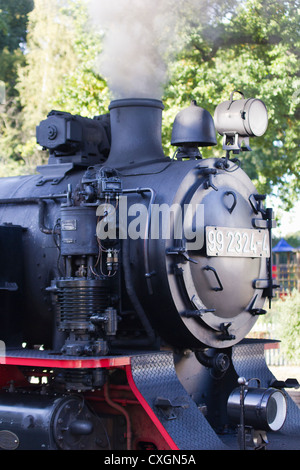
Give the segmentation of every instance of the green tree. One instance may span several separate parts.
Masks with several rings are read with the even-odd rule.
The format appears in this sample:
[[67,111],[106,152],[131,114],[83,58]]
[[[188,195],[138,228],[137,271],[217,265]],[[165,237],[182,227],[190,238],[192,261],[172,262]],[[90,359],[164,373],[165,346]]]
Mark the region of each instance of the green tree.
[[18,74],[18,69],[25,64],[24,49],[27,31],[28,14],[33,8],[33,0],[18,0],[11,2],[0,0],[0,81],[4,82],[5,90],[1,97],[0,110],[0,176],[4,176],[8,174],[15,174],[20,172],[20,165],[21,159],[18,148],[20,137],[21,121],[19,95],[15,87]]
[[287,293],[287,296],[274,301],[271,309],[266,316],[260,317],[257,324],[267,331],[272,331],[272,336],[276,339],[281,341],[280,348],[292,365],[300,365],[300,292],[295,289],[291,292]]
[[24,55],[21,48],[25,45],[28,18],[28,14],[33,8],[33,0],[16,0],[12,2],[8,2],[7,0],[0,0],[0,80],[6,83],[6,92],[8,97],[16,95],[15,85],[17,76],[17,72],[18,66],[24,62]]
[[63,83],[58,88],[54,102],[54,106],[58,109],[87,117],[92,117],[107,112],[110,101],[110,92],[104,78],[98,74],[95,65],[97,58],[101,51],[101,35],[90,26],[90,20],[87,2],[82,0],[74,0],[66,5],[63,11],[68,18],[72,18],[73,30],[73,46],[77,61],[77,66],[71,70],[64,77]]
[[270,194],[275,186],[279,195],[286,207],[290,207],[299,194],[300,189],[299,118],[299,106],[300,82],[298,65],[300,48],[299,25],[300,10],[298,1],[247,0],[236,4],[234,10],[227,4],[226,14],[216,15],[214,22],[210,21],[198,24],[191,23],[188,38],[187,46],[178,59],[172,65],[172,79],[166,90],[165,97],[169,119],[175,114],[174,102],[177,107],[187,105],[192,96],[201,105],[213,113],[218,103],[229,98],[230,93],[234,90],[242,90],[247,97],[255,97],[263,99],[267,106],[269,114],[269,128],[264,137],[250,142],[254,152],[241,154],[242,166],[252,179],[260,191]]
[[[43,152],[36,142],[36,125],[45,118],[52,109],[58,109],[87,116],[93,116],[104,111],[110,101],[107,97],[108,91],[106,84],[93,70],[93,65],[99,50],[100,40],[86,28],[87,20],[87,7],[84,0],[55,0],[51,2],[44,0],[35,0],[35,7],[29,15],[27,40],[26,45],[26,63],[19,68],[16,88],[20,96],[21,113],[17,115],[18,125],[12,120],[8,121],[8,135],[13,138],[13,142],[3,139],[13,153],[14,158],[24,163],[20,167],[19,172],[33,172],[37,165],[45,163],[47,159],[47,153]],[[100,105],[106,97],[105,107]]]
[[38,164],[44,163],[46,158],[45,154],[36,143],[36,127],[54,107],[58,92],[67,76],[78,66],[78,58],[74,50],[74,27],[72,17],[65,12],[65,0],[54,0],[50,2],[46,0],[35,0],[35,7],[29,15],[27,40],[26,45],[25,66],[19,67],[18,80],[16,87],[20,95],[21,113],[20,119],[21,127],[19,138],[19,144],[16,149],[25,164],[23,171],[32,172]]
[[72,19],[63,13],[62,9],[64,2],[61,0],[54,0],[50,2],[46,0],[35,0],[35,8],[29,15],[28,31],[26,49],[26,66],[19,69],[19,76],[17,88],[20,94],[20,98],[24,122],[24,128],[32,132],[37,124],[48,112],[56,98],[58,89],[65,76],[77,66],[77,58],[74,52],[73,41],[73,36],[74,32],[72,24]]

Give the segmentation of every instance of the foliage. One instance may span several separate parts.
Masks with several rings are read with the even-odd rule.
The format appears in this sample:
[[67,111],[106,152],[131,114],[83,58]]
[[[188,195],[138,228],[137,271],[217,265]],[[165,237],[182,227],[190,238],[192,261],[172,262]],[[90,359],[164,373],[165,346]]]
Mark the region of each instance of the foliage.
[[15,86],[17,75],[17,70],[19,65],[24,64],[24,56],[21,49],[26,40],[27,20],[27,15],[33,8],[33,0],[16,0],[13,2],[9,2],[6,0],[0,0],[0,76],[0,80],[5,82],[8,96],[16,95]]
[[[20,114],[16,111],[17,107],[17,100],[16,99],[11,99],[4,105],[0,106],[0,155],[1,171],[0,176],[14,175],[18,173],[22,173],[21,164],[21,157],[18,151],[18,147],[20,140],[20,132],[21,124],[19,120]],[[1,107],[3,111],[1,113]]]
[[58,87],[54,105],[61,110],[88,117],[93,117],[107,112],[110,99],[109,90],[105,81],[96,71],[95,62],[101,50],[101,37],[91,28],[89,28],[89,19],[88,10],[85,3],[80,0],[73,0],[61,11],[65,16],[72,19],[73,29],[73,42],[74,52],[77,58],[77,66],[71,70],[65,75],[62,86]]
[[34,4],[32,0],[17,0],[13,2],[9,2],[5,0],[0,0],[0,81],[5,84],[5,99],[0,106],[0,161],[1,165],[0,170],[0,176],[13,175],[22,173],[23,169],[23,162],[18,149],[20,142],[21,130],[22,126],[20,112],[21,108],[16,84],[17,80],[19,67],[24,66],[25,62],[24,50],[27,30],[28,13],[33,9]]
[[269,128],[264,137],[250,141],[253,152],[241,154],[242,165],[260,191],[269,194],[276,186],[278,195],[288,209],[299,195],[300,189],[300,170],[299,107],[300,82],[298,65],[300,48],[299,25],[300,8],[299,3],[290,1],[284,2],[265,0],[249,0],[238,4],[230,15],[230,22],[223,15],[213,24],[194,26],[189,37],[188,47],[183,51],[179,60],[172,64],[172,80],[166,91],[167,108],[174,109],[174,101],[177,106],[188,105],[191,98],[195,98],[199,105],[205,107],[212,113],[219,102],[229,99],[230,93],[234,90],[242,90],[246,97],[255,97],[263,99],[267,106],[269,115]]
[[[28,31],[26,43],[26,54],[22,56],[24,61],[19,63],[18,78],[15,88],[17,98],[10,100],[3,109],[2,118],[2,124],[0,118],[0,147],[1,157],[8,174],[15,174],[19,164],[19,173],[28,172],[34,172],[36,166],[46,162],[47,154],[37,145],[35,135],[36,125],[45,118],[52,108],[92,117],[97,114],[102,114],[109,104],[107,84],[93,70],[93,65],[95,58],[99,52],[100,40],[86,28],[87,20],[87,9],[83,0],[74,0],[67,2],[63,0],[55,0],[51,2],[44,0],[35,0],[35,7],[28,15]],[[101,104],[106,98],[106,104]],[[3,170],[2,176],[6,174]]]
[[7,0],[0,0],[0,48],[1,50],[7,47],[11,52],[18,48],[21,41],[25,42],[26,37],[27,17],[28,12],[33,9],[33,0],[16,0],[12,2],[8,2]]
[[[300,83],[298,63],[300,47],[299,28],[299,1],[285,0],[186,0],[178,3],[178,9],[184,7],[185,20],[178,29],[178,44],[185,44],[180,53],[168,64],[170,80],[166,86],[163,98],[165,108],[163,123],[163,143],[166,154],[173,154],[174,150],[170,145],[172,123],[178,111],[189,104],[192,98],[213,114],[217,104],[227,99],[233,90],[242,90],[246,97],[261,97],[267,105],[270,119],[268,131],[264,137],[250,140],[253,152],[245,152],[240,157],[244,169],[254,181],[259,191],[270,194],[275,188],[285,207],[289,208],[300,193],[299,117]],[[14,0],[8,8],[6,0],[0,0],[0,72],[12,83],[13,95],[6,108],[2,109],[3,121],[0,125],[0,156],[5,161],[21,162],[20,171],[24,171],[24,164],[33,166],[36,161],[47,156],[41,154],[35,143],[35,126],[54,108],[90,117],[107,112],[110,95],[105,79],[96,71],[95,60],[101,51],[101,35],[90,27],[86,0],[35,0],[33,10],[28,14],[32,2],[28,0]],[[203,149],[203,156],[223,156],[220,136],[218,147]],[[18,65],[18,84],[14,86],[15,69]],[[24,43],[27,16],[29,21],[25,48]]]
[[46,0],[35,0],[35,8],[29,15],[28,29],[26,51],[26,65],[19,70],[19,77],[17,86],[20,96],[24,124],[23,125],[24,131],[28,131],[31,137],[35,132],[35,126],[48,114],[57,95],[57,91],[65,77],[71,70],[75,69],[78,64],[73,45],[73,31],[71,19],[62,13],[61,8],[62,0],[55,0],[50,2]]
[[281,341],[280,349],[293,364],[300,364],[300,291],[295,290],[285,297],[274,301],[272,308],[266,316],[259,319],[259,322],[267,329],[271,329],[274,337]]
[[51,2],[44,0],[35,0],[33,9],[28,15],[28,32],[26,40],[25,54],[23,54],[24,63],[19,64],[17,83],[15,87],[18,96],[6,104],[3,115],[3,122],[0,126],[1,137],[0,146],[2,160],[6,161],[6,167],[11,171],[9,163],[20,162],[20,173],[27,173],[34,172],[37,165],[44,163],[47,156],[36,143],[35,130],[37,125],[53,108],[59,89],[68,73],[75,69],[78,64],[78,59],[75,53],[73,43],[74,33],[72,18],[64,13],[63,8],[65,2],[61,0],[55,0]]

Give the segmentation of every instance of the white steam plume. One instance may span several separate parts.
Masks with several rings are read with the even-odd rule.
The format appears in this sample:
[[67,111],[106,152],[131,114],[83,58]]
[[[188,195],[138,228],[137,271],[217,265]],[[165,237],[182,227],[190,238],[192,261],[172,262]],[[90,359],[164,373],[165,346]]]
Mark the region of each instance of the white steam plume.
[[98,72],[106,79],[114,99],[134,97],[161,99],[163,88],[168,79],[168,64],[174,54],[179,51],[182,46],[182,42],[178,33],[184,22],[182,12],[191,3],[202,3],[194,0],[90,0],[90,8],[92,21],[99,32],[103,33],[103,39],[102,50],[97,67]]

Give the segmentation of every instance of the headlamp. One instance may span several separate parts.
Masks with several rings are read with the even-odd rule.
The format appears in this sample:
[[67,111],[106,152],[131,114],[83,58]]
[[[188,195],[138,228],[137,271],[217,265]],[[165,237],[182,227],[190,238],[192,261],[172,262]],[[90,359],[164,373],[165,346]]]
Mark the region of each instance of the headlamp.
[[[224,102],[217,106],[214,116],[214,120],[216,129],[220,135],[223,135],[223,147],[227,150],[251,150],[249,146],[249,137],[260,137],[266,132],[268,125],[268,113],[265,104],[259,99],[252,98],[246,99],[242,93],[238,91],[244,99],[233,100],[234,91],[230,96],[230,100]],[[242,148],[241,142],[245,141],[245,147]]]
[[[244,424],[247,426],[252,426],[255,430],[276,431],[281,429],[285,421],[287,413],[287,401],[284,393],[280,390],[272,388],[249,387],[248,384],[244,387],[243,394],[243,414]],[[235,388],[232,392],[229,397],[227,404],[227,408],[228,414],[231,420],[236,423],[240,423],[241,417],[241,388]]]

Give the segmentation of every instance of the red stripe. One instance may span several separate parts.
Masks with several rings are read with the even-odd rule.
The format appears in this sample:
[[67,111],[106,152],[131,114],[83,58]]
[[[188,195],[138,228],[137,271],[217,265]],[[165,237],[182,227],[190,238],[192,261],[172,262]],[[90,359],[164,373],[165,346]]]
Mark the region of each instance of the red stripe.
[[178,446],[175,443],[168,433],[151,408],[141,393],[138,389],[135,383],[132,375],[131,366],[129,365],[125,367],[128,383],[132,391],[136,397],[143,408],[146,412],[165,440],[172,450],[179,450]]
[[43,367],[64,368],[101,368],[122,367],[130,364],[130,357],[123,356],[121,357],[104,358],[98,359],[89,358],[87,359],[55,359],[44,358],[28,357],[6,357],[1,358],[0,364],[10,365],[29,366]]

